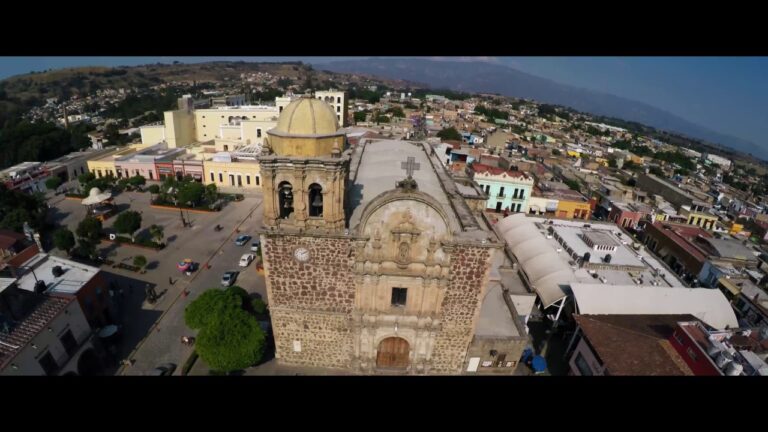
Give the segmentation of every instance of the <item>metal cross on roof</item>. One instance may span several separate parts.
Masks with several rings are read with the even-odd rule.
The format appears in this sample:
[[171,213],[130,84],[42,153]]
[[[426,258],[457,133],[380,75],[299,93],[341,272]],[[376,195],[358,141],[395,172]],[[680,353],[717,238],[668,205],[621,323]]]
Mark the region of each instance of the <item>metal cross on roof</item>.
[[420,169],[420,163],[416,163],[414,157],[408,157],[406,162],[401,162],[401,169],[406,170],[406,172],[408,176],[408,178],[411,178],[414,171]]

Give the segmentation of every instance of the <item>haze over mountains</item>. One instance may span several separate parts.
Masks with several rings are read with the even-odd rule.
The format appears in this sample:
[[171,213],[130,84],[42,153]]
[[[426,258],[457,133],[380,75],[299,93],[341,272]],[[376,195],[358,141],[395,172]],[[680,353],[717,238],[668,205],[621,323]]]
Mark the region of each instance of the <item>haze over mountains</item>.
[[644,124],[660,129],[679,133],[754,155],[768,160],[768,150],[761,147],[750,141],[715,131],[687,120],[679,116],[647,104],[613,95],[562,84],[523,72],[504,65],[480,62],[437,61],[424,59],[388,59],[372,58],[363,60],[337,61],[317,65],[318,69],[340,72],[369,74],[392,79],[402,79],[425,84],[433,88],[442,88],[458,91],[485,93],[496,93],[507,96],[532,99],[541,102],[566,106],[588,113],[619,118]]

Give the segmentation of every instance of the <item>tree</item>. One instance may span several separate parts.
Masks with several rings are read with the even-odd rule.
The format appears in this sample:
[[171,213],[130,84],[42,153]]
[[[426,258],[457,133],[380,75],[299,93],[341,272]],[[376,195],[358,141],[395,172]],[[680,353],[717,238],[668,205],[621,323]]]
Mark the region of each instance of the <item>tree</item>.
[[454,127],[450,127],[442,130],[437,133],[437,137],[438,137],[444,140],[455,140],[462,141],[462,136]]
[[153,184],[148,187],[148,191],[152,194],[159,194],[160,190],[160,186],[156,184]]
[[385,111],[387,113],[392,113],[393,117],[405,118],[405,114],[402,109],[402,108],[398,106],[395,106],[390,108]]
[[49,178],[45,180],[45,185],[48,190],[55,190],[60,186],[62,182],[61,178],[57,176],[54,176]]
[[149,232],[153,239],[158,243],[159,243],[163,240],[164,236],[164,231],[163,227],[159,225],[154,224],[149,227]]
[[213,204],[218,198],[218,192],[216,184],[210,184],[206,186],[205,187],[205,193],[204,191],[206,201],[210,204]]
[[194,207],[199,203],[203,196],[205,192],[205,187],[200,183],[195,181],[187,182],[180,186],[177,196],[179,203],[184,204],[189,204]]
[[649,168],[649,173],[659,177],[666,177],[666,176],[663,170],[660,168],[656,166],[653,166]]
[[196,349],[200,356],[212,369],[227,372],[247,368],[259,362],[263,356],[266,339],[266,335],[255,317],[242,310],[237,310],[214,318],[210,325],[202,328],[198,335]]
[[608,166],[611,168],[617,168],[617,162],[615,158],[611,158],[609,159],[608,160]]
[[85,185],[92,181],[96,178],[94,174],[90,172],[88,172],[78,176],[78,180],[81,185],[81,186],[85,187]]
[[15,208],[4,216],[0,222],[0,226],[13,231],[20,232],[23,230],[24,223],[30,220],[30,213],[26,209],[22,208]]
[[210,289],[203,293],[186,307],[184,314],[186,324],[192,329],[201,329],[211,324],[213,320],[217,317],[242,308],[242,300],[236,291],[215,289]]
[[76,232],[79,239],[87,241],[95,245],[101,240],[102,230],[102,225],[101,221],[91,216],[86,216],[78,225]]
[[368,112],[368,111],[363,110],[365,111],[358,111],[354,112],[354,121],[357,123],[366,121]]
[[75,244],[75,238],[73,232],[65,228],[61,228],[54,232],[53,236],[53,240],[54,246],[68,254],[74,248]]
[[127,211],[120,214],[117,218],[114,223],[114,229],[119,233],[123,233],[131,235],[132,242],[134,239],[134,234],[141,226],[142,217],[138,212],[134,211]]
[[229,371],[241,369],[251,366],[261,360],[265,346],[266,336],[255,317],[247,312],[244,308],[244,289],[237,287],[224,290],[212,289],[205,292],[186,307],[185,312],[185,322],[191,329],[200,329],[196,344],[197,351],[202,359],[215,370],[222,371]]
[[263,315],[266,311],[266,304],[263,300],[259,298],[256,298],[251,301],[251,306],[255,313],[259,315]]
[[553,149],[552,152],[553,155],[558,156],[562,154],[560,150],[558,149]]
[[147,264],[147,258],[141,255],[138,255],[134,257],[133,262],[134,266],[141,268],[145,267]]
[[146,184],[146,180],[143,176],[139,175],[135,175],[135,176],[129,178],[127,183],[135,187],[141,186],[145,184]]

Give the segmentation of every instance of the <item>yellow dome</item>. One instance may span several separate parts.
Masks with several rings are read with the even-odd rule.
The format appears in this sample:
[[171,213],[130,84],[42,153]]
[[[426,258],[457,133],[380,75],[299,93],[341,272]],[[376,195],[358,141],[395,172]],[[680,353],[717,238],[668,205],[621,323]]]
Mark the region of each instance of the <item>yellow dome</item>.
[[330,105],[321,100],[309,97],[303,97],[292,102],[285,107],[280,115],[277,126],[273,129],[268,132],[279,136],[321,136],[336,135],[339,128],[339,124],[335,113]]

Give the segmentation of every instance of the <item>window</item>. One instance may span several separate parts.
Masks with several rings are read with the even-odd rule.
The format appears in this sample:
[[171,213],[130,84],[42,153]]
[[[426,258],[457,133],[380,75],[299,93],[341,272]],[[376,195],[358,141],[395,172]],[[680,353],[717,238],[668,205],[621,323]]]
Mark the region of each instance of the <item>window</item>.
[[678,343],[682,345],[684,344],[684,342],[682,337],[676,330],[673,334],[673,336]]
[[223,183],[223,174],[221,173],[219,173],[219,182],[222,183]]
[[54,375],[56,371],[59,367],[55,360],[50,352],[47,352],[38,362],[45,372],[46,375],[49,376]]
[[500,197],[504,197],[504,189],[506,188],[502,187],[501,186],[498,196]]
[[71,330],[67,330],[60,338],[60,341],[64,347],[65,350],[70,357],[77,351],[77,342]]
[[696,353],[693,349],[689,347],[687,350],[687,353],[692,360],[695,361],[696,361],[698,357]]
[[337,119],[340,120],[340,115],[337,115]]
[[341,103],[341,98],[339,97],[337,97],[337,103]]
[[246,175],[246,184],[249,185],[251,184],[250,177],[250,175]]
[[257,176],[255,176],[255,184],[258,185],[260,184],[260,178]]
[[335,107],[337,108],[337,113],[339,113],[341,108],[340,106]]
[[395,307],[405,307],[406,303],[407,295],[407,288],[393,288],[392,290],[391,305]]
[[575,364],[579,371],[582,376],[592,376],[593,372],[589,366],[580,351],[575,358]]
[[261,138],[262,136],[262,131],[261,129],[257,129],[257,138]]
[[211,182],[215,182],[215,177],[213,172],[210,172],[210,180]]

